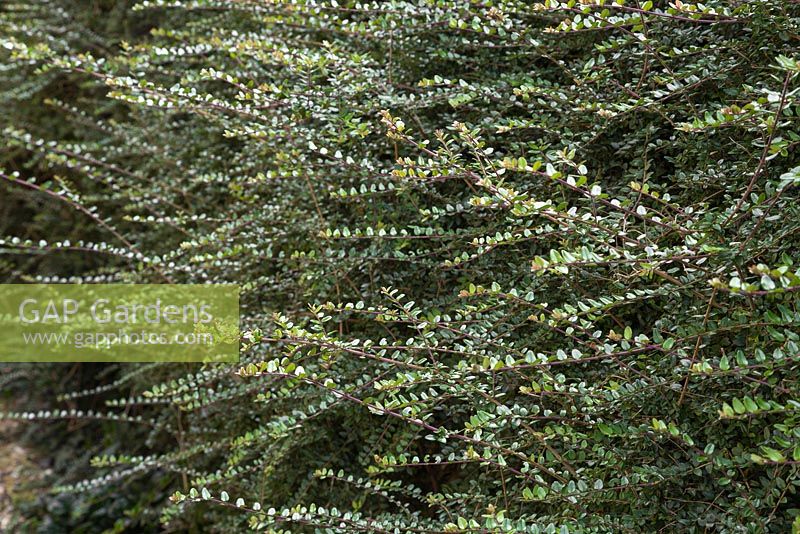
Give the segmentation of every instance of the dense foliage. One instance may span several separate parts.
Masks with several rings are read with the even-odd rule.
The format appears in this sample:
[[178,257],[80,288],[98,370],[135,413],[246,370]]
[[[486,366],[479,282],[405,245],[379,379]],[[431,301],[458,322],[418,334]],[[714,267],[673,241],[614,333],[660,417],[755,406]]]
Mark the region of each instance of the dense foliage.
[[[654,531],[784,532],[797,527],[800,453],[800,271],[798,267],[798,61],[792,53],[800,36],[800,4],[783,0],[636,1],[412,0],[148,0],[134,4],[33,0],[0,7],[4,117],[1,194],[16,207],[0,206],[0,270],[5,280],[231,283],[242,285],[241,365],[128,365],[104,369],[91,387],[62,392],[40,411],[5,414],[46,426],[54,420],[83,421],[97,433],[93,476],[53,487],[53,492],[91,499],[77,514],[103,510],[115,530],[168,529],[381,532],[631,532]],[[118,21],[98,37],[88,29],[98,18]]]

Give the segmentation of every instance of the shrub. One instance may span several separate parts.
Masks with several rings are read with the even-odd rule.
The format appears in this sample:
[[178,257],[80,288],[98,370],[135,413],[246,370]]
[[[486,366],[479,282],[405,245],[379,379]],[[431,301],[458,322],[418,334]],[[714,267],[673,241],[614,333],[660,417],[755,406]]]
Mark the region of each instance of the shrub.
[[2,171],[12,190],[57,200],[84,219],[103,242],[27,241],[10,236],[2,244],[16,253],[102,255],[103,261],[80,274],[84,282],[241,283],[243,324],[240,366],[125,366],[116,382],[65,395],[75,403],[114,391],[103,414],[78,411],[7,415],[24,419],[112,419],[106,430],[145,425],[116,446],[130,452],[94,457],[98,477],[55,489],[113,501],[130,480],[159,480],[159,489],[137,499],[119,528],[159,520],[173,529],[269,529],[396,532],[786,531],[795,520],[800,453],[796,239],[800,218],[796,201],[797,77],[800,65],[786,46],[798,38],[800,5],[774,0],[753,2],[517,1],[347,1],[153,0],[132,7],[161,23],[149,35],[101,52],[54,45],[50,32],[15,27],[15,11],[3,14],[9,67],[31,78],[68,75],[84,100],[60,120],[91,124],[93,131],[72,126],[63,137],[34,136],[21,121],[10,121],[3,133],[10,145],[40,158],[26,169]]

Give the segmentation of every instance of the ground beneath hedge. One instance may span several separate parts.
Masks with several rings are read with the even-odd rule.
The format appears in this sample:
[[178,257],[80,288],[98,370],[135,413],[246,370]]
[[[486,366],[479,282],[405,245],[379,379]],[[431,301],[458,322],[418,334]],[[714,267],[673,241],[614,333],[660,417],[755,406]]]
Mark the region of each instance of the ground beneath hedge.
[[[21,525],[25,520],[15,510],[15,503],[29,491],[26,487],[44,475],[41,466],[37,464],[35,454],[30,450],[20,445],[15,438],[18,432],[18,425],[17,421],[0,420],[0,532],[6,532],[12,527]],[[7,403],[0,399],[0,411],[6,411]]]

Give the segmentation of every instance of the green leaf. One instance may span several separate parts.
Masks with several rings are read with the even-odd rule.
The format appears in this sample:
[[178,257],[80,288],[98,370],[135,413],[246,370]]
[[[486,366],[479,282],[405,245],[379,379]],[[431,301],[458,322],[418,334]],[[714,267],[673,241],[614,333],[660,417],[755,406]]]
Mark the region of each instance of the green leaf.
[[762,446],[761,449],[768,459],[774,462],[785,462],[786,460],[783,454],[779,451],[770,447]]
[[614,434],[613,430],[610,426],[605,423],[602,423],[602,422],[597,424],[598,429],[605,435],[608,436],[613,436]]
[[761,276],[761,285],[763,289],[768,290],[772,290],[776,287],[774,282],[770,276],[769,278],[769,276],[765,274]]

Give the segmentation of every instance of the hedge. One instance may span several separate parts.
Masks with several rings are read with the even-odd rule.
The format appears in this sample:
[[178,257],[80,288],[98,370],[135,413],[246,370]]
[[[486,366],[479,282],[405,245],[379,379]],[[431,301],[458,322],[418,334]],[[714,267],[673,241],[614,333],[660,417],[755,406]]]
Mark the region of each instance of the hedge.
[[[45,399],[49,410],[5,414],[46,427],[53,420],[85,421],[96,434],[92,476],[52,486],[51,492],[87,499],[79,514],[104,509],[114,529],[231,532],[249,528],[274,532],[785,532],[799,528],[800,386],[797,159],[800,4],[783,0],[736,1],[526,0],[147,0],[131,5],[113,1],[103,16],[129,22],[95,36],[81,3],[33,0],[0,9],[1,96],[4,107],[1,193],[19,204],[1,242],[0,272],[6,280],[97,283],[237,283],[243,287],[240,365],[118,365],[86,387]],[[40,221],[54,212],[63,213],[51,226]]]

